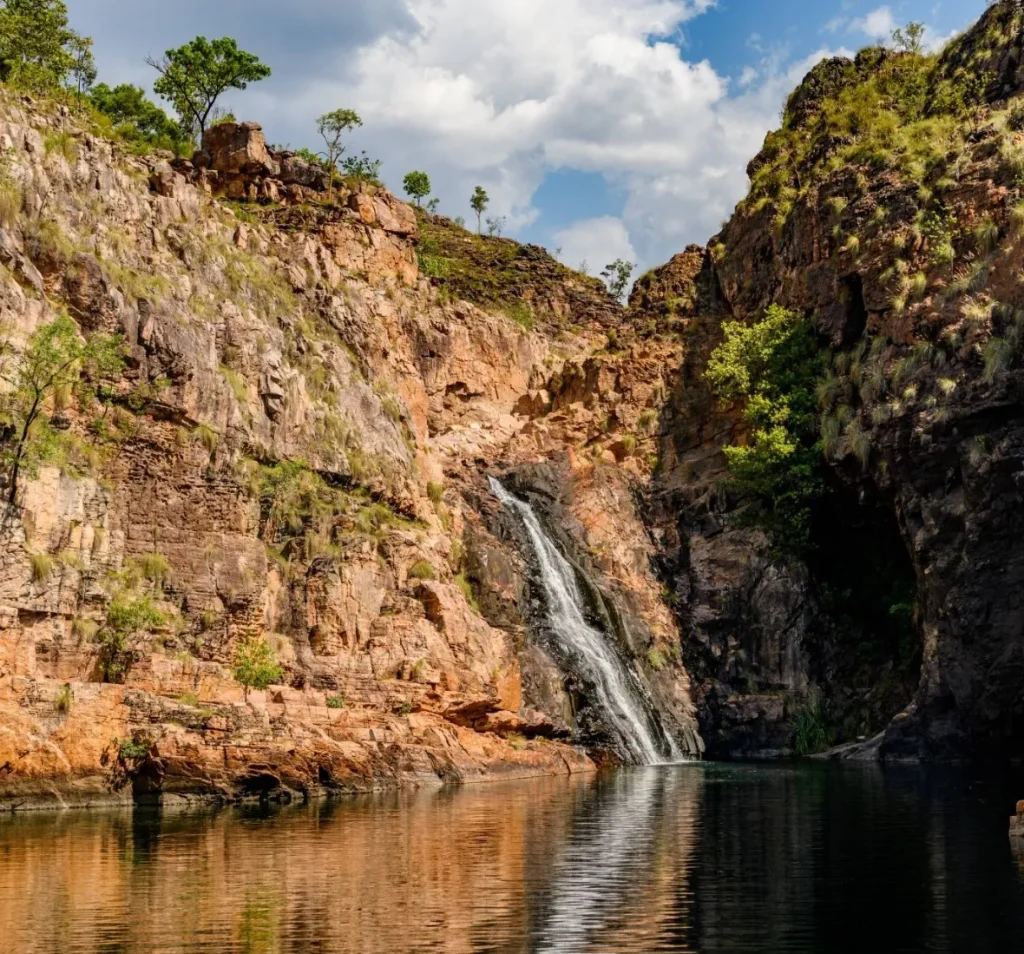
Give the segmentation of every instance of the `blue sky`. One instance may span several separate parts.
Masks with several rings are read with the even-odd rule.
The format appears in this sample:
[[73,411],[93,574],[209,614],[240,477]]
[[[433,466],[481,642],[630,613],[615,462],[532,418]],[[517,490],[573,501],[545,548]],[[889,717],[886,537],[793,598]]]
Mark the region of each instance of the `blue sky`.
[[150,85],[152,78],[142,59],[197,35],[233,35],[275,69],[271,79],[224,101],[239,117],[262,121],[269,140],[316,147],[314,117],[340,105],[357,109],[365,120],[350,146],[382,158],[384,179],[397,191],[406,172],[416,167],[430,173],[443,213],[470,218],[468,196],[478,182],[492,195],[491,215],[507,217],[506,234],[557,249],[570,265],[585,260],[593,274],[614,257],[628,257],[644,267],[657,264],[690,242],[703,242],[716,231],[747,187],[743,169],[777,119],[786,95],[817,58],[855,50],[887,36],[892,25],[921,20],[934,44],[971,24],[984,9],[985,0],[897,0],[893,2],[776,0],[292,0],[285,15],[278,0],[179,0],[174,4],[142,4],[134,0],[76,0],[70,5],[76,27],[94,37],[102,80]]

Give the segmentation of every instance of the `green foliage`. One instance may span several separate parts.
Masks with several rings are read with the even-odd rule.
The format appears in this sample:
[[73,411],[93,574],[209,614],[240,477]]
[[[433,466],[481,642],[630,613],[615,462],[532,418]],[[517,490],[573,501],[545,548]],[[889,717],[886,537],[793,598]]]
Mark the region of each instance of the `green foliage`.
[[219,443],[219,436],[216,431],[204,424],[198,424],[192,433],[193,439],[203,446],[206,451],[212,456],[216,450]]
[[277,548],[285,561],[296,557],[310,559],[317,555],[331,552],[334,541],[349,532],[376,536],[389,527],[414,527],[413,523],[402,518],[387,506],[368,499],[365,491],[352,491],[331,485],[302,461],[285,461],[269,466],[260,466],[253,488],[261,503],[262,538]]
[[845,78],[809,112],[798,107],[804,103],[798,90],[785,110],[782,129],[769,134],[743,208],[756,211],[770,204],[776,208],[776,228],[783,226],[798,199],[837,170],[860,166],[878,170],[893,169],[907,180],[923,186],[962,141],[959,123],[980,99],[979,91],[960,82],[935,83],[936,57],[913,52],[920,39],[915,27],[897,32],[912,50],[906,55],[881,59],[864,66],[861,73],[850,63]]
[[153,747],[151,740],[144,738],[138,739],[126,739],[120,742],[118,749],[119,758],[123,761],[135,761],[147,758]]
[[607,265],[601,274],[608,287],[610,294],[618,301],[624,301],[633,272],[636,267],[635,263],[628,262],[620,258]]
[[528,303],[521,301],[506,305],[502,309],[506,316],[524,331],[529,332],[533,330],[535,325],[534,320],[533,313]]
[[106,617],[96,636],[100,649],[99,667],[106,681],[114,683],[122,682],[131,665],[134,655],[130,646],[131,639],[138,634],[156,629],[166,623],[166,617],[154,607],[151,596],[138,594],[126,588],[112,600],[108,607]]
[[180,125],[169,117],[163,110],[146,98],[144,89],[128,84],[121,84],[113,88],[103,83],[94,86],[90,94],[90,104],[113,124],[114,132],[126,141],[156,149],[168,149],[178,152],[184,151],[183,137]]
[[427,492],[429,498],[435,507],[440,506],[443,501],[444,489],[443,483],[437,482],[429,482],[427,485]]
[[470,200],[470,208],[477,214],[478,220],[478,234],[482,234],[482,228],[481,221],[483,213],[488,206],[490,200],[488,194],[479,184],[475,189]]
[[326,704],[329,709],[344,709],[346,704],[345,699],[343,695],[336,695],[327,698]]
[[9,476],[8,501],[15,502],[22,473],[32,477],[53,450],[54,443],[58,438],[43,411],[58,395],[82,392],[87,383],[97,390],[121,371],[124,363],[122,342],[119,336],[94,335],[84,342],[73,319],[63,313],[49,323],[38,328],[22,354],[17,354],[10,338],[0,339],[0,379],[10,387],[0,403],[3,417],[13,430],[14,438],[0,447],[0,461],[6,466]]
[[430,561],[421,559],[415,562],[410,568],[408,572],[408,578],[416,580],[436,580],[436,572],[434,566]]
[[440,256],[431,255],[420,252],[418,255],[418,261],[420,270],[423,275],[428,278],[447,279],[450,274],[450,263],[448,259]]
[[44,147],[44,153],[48,156],[55,154],[62,156],[67,162],[74,162],[77,158],[77,145],[74,137],[69,130],[60,130],[46,136],[43,143]]
[[467,602],[477,614],[481,614],[481,608],[472,584],[464,574],[458,574],[455,578],[455,582],[462,592]]
[[658,647],[652,647],[647,654],[647,661],[651,668],[656,672],[660,672],[665,668],[666,662],[664,655]]
[[823,490],[821,451],[817,443],[816,387],[824,371],[824,355],[815,342],[810,322],[774,304],[768,308],[762,320],[749,326],[734,321],[724,324],[725,339],[712,354],[705,376],[719,399],[746,401],[745,417],[752,430],[748,444],[726,448],[727,461],[738,485],[763,501],[760,523],[772,532],[782,548],[800,550],[808,544],[811,505]]
[[366,152],[362,151],[358,156],[343,156],[340,163],[340,169],[344,178],[368,183],[379,188],[384,186],[380,176],[380,171],[382,163],[381,159],[371,159]]
[[170,566],[164,555],[157,553],[148,553],[136,558],[136,564],[139,572],[145,580],[157,587],[163,586],[170,572]]
[[0,4],[0,79],[18,87],[39,93],[57,93],[71,80],[87,87],[89,77],[95,75],[91,52],[91,41],[75,33],[69,26],[67,6],[64,0],[3,0]]
[[33,582],[42,583],[49,577],[52,572],[54,564],[54,560],[50,554],[43,552],[31,553],[29,557],[30,561],[31,575]]
[[73,692],[70,683],[65,683],[58,692],[54,702],[54,708],[59,713],[65,714],[71,711],[73,703]]
[[925,29],[924,24],[920,22],[909,22],[905,28],[897,28],[892,31],[891,36],[894,47],[900,51],[917,55],[922,54]]
[[422,204],[422,200],[428,196],[432,190],[429,177],[425,172],[419,171],[412,171],[405,176],[403,183],[403,187],[407,195],[415,199],[418,206]]
[[186,127],[201,138],[207,127],[217,101],[223,93],[230,89],[245,90],[249,84],[269,77],[272,71],[254,55],[241,50],[233,38],[226,37],[210,41],[201,35],[179,48],[167,51],[161,60],[147,58],[147,63],[160,74],[153,86],[154,92],[171,103]]
[[262,690],[282,679],[282,670],[275,660],[272,649],[264,638],[252,637],[243,642],[236,650],[232,672],[236,681],[244,687],[246,698],[250,689]]
[[344,151],[342,140],[343,136],[354,127],[362,125],[362,121],[358,114],[349,109],[337,109],[320,116],[317,120],[317,131],[325,142],[326,150],[323,156],[326,161],[326,167],[330,172],[328,192],[329,201],[333,195],[334,173],[338,162]]
[[24,202],[24,194],[21,185],[7,174],[0,163],[0,227],[10,229],[14,227],[22,210]]
[[998,247],[1000,236],[999,228],[990,215],[985,215],[979,223],[974,232],[975,239],[979,247],[983,252],[988,253],[993,251]]
[[833,744],[834,734],[829,725],[821,698],[813,698],[797,712],[794,721],[794,750],[798,756],[807,756],[827,750]]

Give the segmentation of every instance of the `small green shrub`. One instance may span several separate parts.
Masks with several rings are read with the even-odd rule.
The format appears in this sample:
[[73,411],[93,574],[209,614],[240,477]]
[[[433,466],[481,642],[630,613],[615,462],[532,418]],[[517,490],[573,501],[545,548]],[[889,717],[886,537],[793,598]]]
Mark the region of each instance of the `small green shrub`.
[[57,154],[61,156],[68,162],[74,162],[78,155],[78,148],[74,137],[70,131],[64,130],[50,134],[44,138],[44,151],[46,155]]
[[216,451],[219,441],[219,436],[216,431],[204,424],[199,424],[193,431],[193,438],[201,444],[211,456]]
[[646,409],[640,415],[638,419],[638,428],[645,433],[650,433],[657,421],[658,415],[654,409]]
[[993,337],[986,345],[983,352],[985,365],[983,377],[986,383],[990,383],[1001,373],[1007,370],[1012,364],[1014,350],[1011,344],[1005,338]]
[[138,596],[127,592],[119,595],[108,606],[105,624],[97,630],[96,640],[100,646],[99,667],[106,680],[114,683],[123,681],[135,656],[129,647],[129,639],[137,633],[151,630],[165,624],[166,617],[156,610],[148,596]]
[[326,704],[329,709],[345,709],[346,701],[343,695],[336,695],[327,698]]
[[19,183],[3,175],[0,179],[0,225],[7,229],[11,229],[16,223],[23,207],[23,193]]
[[422,274],[427,278],[443,280],[449,277],[451,269],[451,262],[446,258],[441,256],[421,253],[418,256],[419,267]]
[[998,226],[990,216],[985,216],[976,228],[974,232],[975,240],[978,246],[983,252],[988,253],[994,251],[998,246],[1000,238],[1000,234]]
[[1007,127],[1015,132],[1024,132],[1024,104],[1017,102],[1010,109],[1007,118]]
[[659,672],[665,668],[666,662],[664,655],[659,648],[655,647],[650,649],[647,655],[647,660],[650,666],[654,671]]
[[32,582],[43,583],[51,574],[54,566],[54,560],[50,554],[43,552],[31,553],[29,556]]
[[243,686],[246,700],[250,689],[262,690],[282,679],[282,670],[274,658],[272,649],[264,638],[252,637],[244,641],[236,650],[232,672],[237,682]]
[[177,701],[179,704],[191,707],[197,707],[200,701],[198,695],[193,692],[185,692],[178,696]]
[[164,555],[157,553],[150,553],[139,556],[136,561],[139,571],[145,579],[156,587],[162,587],[170,572],[170,566]]
[[503,310],[507,317],[511,320],[524,331],[529,332],[533,330],[535,325],[533,313],[529,305],[524,302],[517,302],[510,305],[506,305]]
[[813,699],[797,712],[794,721],[794,750],[798,756],[806,756],[825,751],[832,745],[834,734],[829,726],[821,699]]
[[153,747],[152,741],[146,738],[137,739],[126,739],[120,742],[118,749],[119,758],[123,761],[135,761],[144,759],[148,757]]
[[427,492],[429,498],[435,507],[440,506],[443,500],[444,491],[444,487],[442,483],[434,482],[430,482],[427,486]]
[[73,622],[72,627],[72,631],[76,638],[87,640],[92,640],[98,631],[99,627],[99,623],[95,620],[82,618],[76,618]]
[[866,469],[870,456],[871,450],[870,435],[862,426],[859,418],[854,418],[847,427],[844,437],[847,450],[859,461],[862,469]]
[[481,608],[475,594],[472,584],[462,573],[455,577],[455,582],[459,587],[470,606],[477,614],[481,614]]
[[415,562],[410,568],[408,572],[408,578],[418,580],[436,580],[436,572],[432,562],[422,559]]
[[243,406],[249,404],[249,395],[247,383],[241,374],[228,366],[222,365],[220,368],[220,372],[231,389],[236,401]]
[[58,713],[69,713],[73,704],[73,692],[70,683],[65,683],[61,688],[56,696],[54,705],[55,709]]

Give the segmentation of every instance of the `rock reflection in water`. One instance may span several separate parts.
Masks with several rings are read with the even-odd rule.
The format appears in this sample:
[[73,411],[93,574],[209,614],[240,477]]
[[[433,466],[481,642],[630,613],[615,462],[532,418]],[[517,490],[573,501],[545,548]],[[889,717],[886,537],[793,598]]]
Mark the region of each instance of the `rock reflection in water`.
[[961,775],[865,766],[688,766],[637,769],[595,778],[509,783],[434,793],[361,799],[271,813],[234,811],[205,814],[78,814],[0,818],[0,953],[5,954],[307,954],[401,954],[407,952],[550,954],[685,952],[779,954],[996,951],[1024,950],[1024,876],[1006,833],[1005,790]]

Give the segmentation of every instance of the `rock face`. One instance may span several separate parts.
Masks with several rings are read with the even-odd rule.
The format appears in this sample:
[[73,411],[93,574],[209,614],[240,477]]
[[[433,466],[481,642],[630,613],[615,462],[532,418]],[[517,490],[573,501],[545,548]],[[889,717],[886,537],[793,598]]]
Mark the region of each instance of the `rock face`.
[[[843,740],[854,741],[904,694],[914,698],[875,743],[843,754],[938,758],[980,752],[1020,756],[1024,641],[1022,593],[1022,436],[1017,216],[1021,186],[1011,161],[1021,144],[1012,116],[1023,90],[1017,70],[1024,19],[1019,3],[992,5],[977,26],[948,47],[927,78],[936,110],[968,70],[982,69],[986,91],[963,121],[944,120],[951,139],[938,145],[925,184],[890,151],[872,162],[857,162],[854,135],[835,137],[825,117],[845,91],[911,67],[912,61],[877,51],[819,64],[791,98],[783,127],[750,166],[755,187],[699,265],[696,250],[638,285],[634,303],[646,310],[683,311],[688,352],[667,412],[671,422],[663,462],[660,514],[685,630],[684,643],[709,748],[734,754],[776,748],[787,733],[789,699],[809,686],[823,692],[837,722],[863,708],[867,719],[850,721]],[[738,527],[745,503],[728,490],[721,448],[745,441],[741,420],[711,401],[701,373],[724,316],[751,322],[773,301],[810,317],[833,359],[833,383],[845,395],[822,411],[863,434],[859,459],[850,437],[828,451],[836,508],[818,529],[819,556],[808,564],[777,558],[759,532]],[[921,666],[915,691],[913,669],[870,668],[849,655],[849,645],[874,627],[831,608],[838,562],[854,568],[860,562],[882,561],[894,574],[913,573]],[[772,192],[785,182],[791,195]]]
[[[100,399],[87,388],[45,408],[60,453],[19,481],[0,544],[0,808],[197,797],[275,797],[593,770],[566,687],[569,678],[532,638],[528,567],[513,540],[499,541],[485,473],[568,452],[599,432],[603,449],[615,444],[590,358],[622,309],[597,285],[532,249],[521,271],[547,321],[573,320],[560,351],[481,295],[481,308],[422,278],[416,251],[421,226],[413,209],[366,183],[323,196],[324,183],[294,156],[269,151],[256,123],[214,126],[193,162],[169,164],[122,155],[115,144],[76,133],[72,158],[46,150],[43,142],[56,118],[26,103],[0,102],[0,132],[23,205],[4,231],[2,312],[19,352],[65,308],[84,334],[117,333],[125,339],[126,367]],[[597,547],[604,538],[630,557],[631,570],[609,559],[593,573],[636,618],[630,651],[643,660],[656,642],[666,653],[650,676],[684,746],[697,751],[696,724],[671,616],[658,600],[648,541],[629,489],[644,470],[620,451],[622,467],[578,462],[558,476],[595,491],[573,545]],[[279,682],[246,692],[233,675],[241,646],[264,640],[281,670]],[[659,397],[647,382],[622,399],[634,419]],[[568,383],[586,366],[593,381],[570,400]],[[242,222],[218,197],[250,202]],[[571,364],[551,399],[539,395]],[[558,400],[558,425],[538,424]]]

